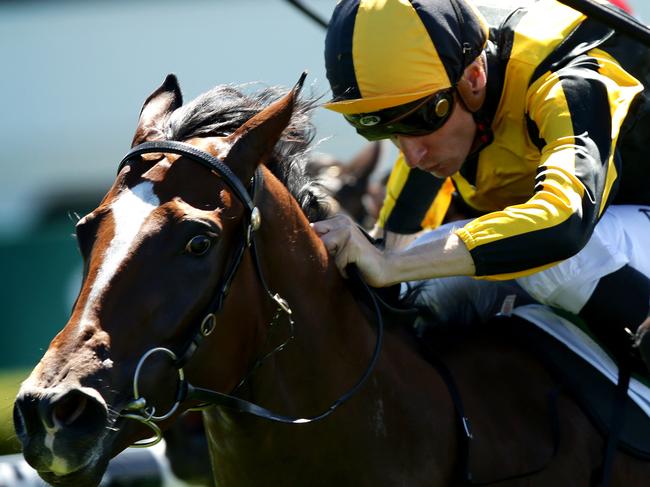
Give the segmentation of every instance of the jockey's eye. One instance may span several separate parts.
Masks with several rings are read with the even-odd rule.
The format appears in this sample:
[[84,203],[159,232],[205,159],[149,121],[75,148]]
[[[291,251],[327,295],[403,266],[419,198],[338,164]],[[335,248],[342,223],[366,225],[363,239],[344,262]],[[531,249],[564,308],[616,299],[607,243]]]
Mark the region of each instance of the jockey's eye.
[[211,246],[212,242],[211,238],[206,235],[197,235],[189,240],[185,248],[185,251],[190,254],[197,256],[201,256],[207,253]]

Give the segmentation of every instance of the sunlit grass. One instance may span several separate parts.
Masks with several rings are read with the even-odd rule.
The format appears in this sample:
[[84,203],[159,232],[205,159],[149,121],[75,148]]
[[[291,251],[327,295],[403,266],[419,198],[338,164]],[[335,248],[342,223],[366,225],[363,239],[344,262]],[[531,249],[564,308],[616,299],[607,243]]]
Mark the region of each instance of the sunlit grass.
[[20,447],[18,441],[15,436],[13,424],[13,403],[21,382],[29,375],[29,370],[21,369],[11,370],[0,370],[0,455],[18,452]]

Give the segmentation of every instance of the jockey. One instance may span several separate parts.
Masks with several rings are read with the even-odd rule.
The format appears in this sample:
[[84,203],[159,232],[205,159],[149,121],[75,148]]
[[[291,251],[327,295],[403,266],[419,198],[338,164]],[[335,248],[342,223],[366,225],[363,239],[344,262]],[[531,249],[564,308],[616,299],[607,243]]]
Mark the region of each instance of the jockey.
[[[470,4],[468,0],[341,0],[330,21],[325,48],[326,70],[334,98],[324,106],[341,114],[367,140],[391,139],[401,151],[388,183],[385,202],[374,232],[386,240],[384,251],[372,246],[347,218],[340,216],[312,224],[343,273],[346,264],[355,263],[369,283],[379,287],[412,280],[418,296],[413,302],[428,307],[444,321],[482,319],[499,307],[498,299],[511,293],[578,313],[607,345],[628,350],[630,344],[639,349],[647,367],[650,362],[650,261],[650,166],[645,155],[650,125],[650,105],[643,88],[649,77],[648,49],[555,0],[519,1],[525,7],[502,10]],[[414,246],[399,247],[405,236],[440,226],[454,191],[470,219],[462,225],[439,227]],[[450,307],[462,311],[449,315]]]

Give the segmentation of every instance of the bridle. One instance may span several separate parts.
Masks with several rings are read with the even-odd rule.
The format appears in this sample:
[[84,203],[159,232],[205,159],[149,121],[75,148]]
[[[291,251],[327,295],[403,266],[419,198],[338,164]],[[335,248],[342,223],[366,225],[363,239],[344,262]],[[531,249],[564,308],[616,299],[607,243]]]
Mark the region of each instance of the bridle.
[[[162,432],[157,423],[167,420],[176,413],[181,403],[185,401],[198,401],[201,408],[216,405],[281,423],[302,424],[324,419],[356,393],[366,381],[376,365],[383,341],[383,321],[376,297],[360,276],[355,267],[348,269],[349,277],[366,290],[377,320],[377,339],[369,364],[357,382],[321,413],[310,417],[291,417],[275,413],[263,407],[235,396],[194,386],[187,381],[183,367],[192,357],[205,338],[210,335],[217,325],[216,315],[221,309],[246,250],[250,251],[258,279],[268,297],[276,304],[277,308],[271,324],[284,315],[293,331],[292,311],[287,301],[278,294],[271,291],[262,271],[255,243],[255,233],[262,223],[261,212],[255,204],[257,192],[263,184],[263,175],[259,166],[252,179],[250,193],[236,175],[218,158],[187,143],[175,141],[155,141],[143,143],[134,147],[127,153],[119,164],[118,173],[141,155],[153,153],[170,153],[183,156],[208,168],[224,181],[245,207],[243,235],[217,291],[200,319],[195,322],[191,339],[178,354],[166,347],[154,347],[142,355],[136,367],[133,380],[133,399],[120,411],[119,417],[138,421],[149,427],[155,435],[151,438],[137,442],[132,447],[149,447],[162,440]],[[156,354],[163,354],[169,357],[178,374],[178,387],[174,404],[165,414],[156,415],[155,407],[148,405],[146,398],[140,395],[139,382],[144,365],[148,358]],[[272,354],[283,349],[288,340],[256,361],[253,370]],[[240,385],[247,379],[245,375]]]

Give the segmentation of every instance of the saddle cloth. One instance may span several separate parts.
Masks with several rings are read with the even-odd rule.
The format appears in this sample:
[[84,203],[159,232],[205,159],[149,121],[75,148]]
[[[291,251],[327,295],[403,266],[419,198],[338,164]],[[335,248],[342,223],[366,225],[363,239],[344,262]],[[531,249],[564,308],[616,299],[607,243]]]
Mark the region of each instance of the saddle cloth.
[[[549,308],[542,305],[532,304],[515,308],[511,313],[533,324],[558,340],[590,364],[611,382],[616,385],[618,378],[618,368],[616,364],[602,348],[589,336],[577,326],[556,314]],[[628,395],[650,419],[650,387],[633,377],[630,381]]]
[[[534,349],[577,402],[601,433],[606,436],[609,432],[618,374],[618,366],[610,357],[592,338],[576,325],[556,314],[548,307],[537,304],[515,307],[512,311],[511,329]],[[650,387],[636,378],[632,376],[628,391],[628,400],[620,433],[619,448],[641,459],[650,460]]]

